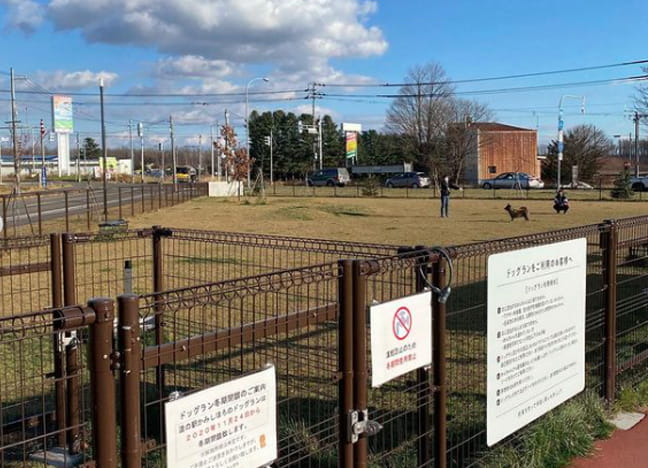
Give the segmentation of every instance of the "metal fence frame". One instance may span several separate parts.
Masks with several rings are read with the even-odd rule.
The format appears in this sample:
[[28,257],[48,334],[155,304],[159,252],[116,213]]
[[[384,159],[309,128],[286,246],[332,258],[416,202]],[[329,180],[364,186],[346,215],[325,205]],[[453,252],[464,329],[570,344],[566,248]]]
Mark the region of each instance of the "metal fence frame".
[[[484,454],[484,425],[479,406],[465,401],[463,407],[470,415],[464,430],[448,419],[448,411],[467,384],[479,395],[485,373],[483,333],[485,329],[485,264],[489,254],[582,237],[588,239],[587,342],[588,388],[597,390],[610,403],[620,388],[647,376],[648,297],[644,286],[648,277],[648,217],[644,216],[545,233],[446,248],[454,266],[455,286],[447,304],[435,299],[433,309],[433,363],[430,369],[421,369],[398,379],[393,388],[369,389],[367,305],[420,291],[430,282],[438,287],[445,284],[448,266],[435,250],[419,246],[409,248],[318,240],[159,228],[102,235],[64,235],[33,241],[33,248],[49,248],[51,259],[47,272],[52,285],[48,296],[54,308],[35,315],[54,317],[40,335],[47,336],[48,364],[30,376],[16,375],[17,380],[6,385],[20,386],[25,377],[40,379],[55,393],[41,413],[25,414],[22,420],[46,420],[48,414],[54,414],[52,425],[36,438],[42,446],[63,445],[103,467],[117,466],[116,429],[121,427],[121,466],[158,466],[160,458],[146,458],[165,446],[159,433],[142,437],[147,423],[138,416],[157,406],[156,418],[162,418],[162,405],[168,396],[169,379],[182,373],[183,360],[213,359],[216,352],[241,372],[251,368],[244,355],[256,362],[266,349],[285,349],[292,360],[318,358],[325,366],[328,384],[320,383],[332,405],[307,406],[304,411],[330,426],[322,433],[317,425],[301,428],[323,434],[324,442],[305,451],[295,441],[282,445],[283,466],[327,466],[333,453],[343,466],[366,466],[367,462],[405,466],[471,466]],[[138,280],[152,293],[120,296],[117,348],[113,350],[113,299],[93,299],[88,307],[74,306],[86,292],[100,293],[94,278],[79,278],[78,257],[91,258],[89,271],[104,269],[106,262],[117,265],[128,256],[115,247],[121,242],[121,249],[151,257]],[[193,265],[182,275],[216,279],[182,286],[165,271],[174,267],[174,249],[179,259],[225,252],[206,245],[234,245],[250,262],[246,277],[233,277],[219,264]],[[28,318],[0,318],[0,347],[25,346],[18,328],[31,326]],[[187,393],[216,383],[206,366],[196,365],[197,373],[183,384]],[[306,339],[304,346],[288,351],[288,342],[301,339],[300,331],[325,333],[324,344]],[[365,414],[388,429],[374,437],[364,432]],[[459,353],[473,360],[472,379],[453,362]],[[115,372],[118,372],[122,412],[116,420]],[[0,424],[0,454],[7,454],[6,423]],[[276,257],[292,251],[289,270]],[[114,247],[104,259],[94,256],[108,245]],[[75,347],[57,342],[78,335]],[[313,364],[307,370],[319,379],[321,370]],[[88,434],[92,435],[93,455],[86,451]],[[122,272],[106,269],[111,282]],[[7,408],[0,390],[0,417]],[[298,385],[295,392],[318,392]],[[24,462],[29,444],[25,440],[22,455]],[[149,385],[153,393],[140,394]],[[306,265],[315,258],[320,265]],[[287,379],[285,369],[277,377]],[[23,437],[30,435],[23,425]]]

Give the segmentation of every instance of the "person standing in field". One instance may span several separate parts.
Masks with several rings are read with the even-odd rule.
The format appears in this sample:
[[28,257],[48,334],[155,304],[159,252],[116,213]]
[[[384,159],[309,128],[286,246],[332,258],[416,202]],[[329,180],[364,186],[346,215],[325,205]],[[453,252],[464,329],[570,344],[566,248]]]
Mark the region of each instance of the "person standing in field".
[[449,217],[448,213],[450,193],[450,189],[462,190],[460,187],[450,182],[449,176],[446,175],[442,178],[440,190],[441,200],[441,217]]

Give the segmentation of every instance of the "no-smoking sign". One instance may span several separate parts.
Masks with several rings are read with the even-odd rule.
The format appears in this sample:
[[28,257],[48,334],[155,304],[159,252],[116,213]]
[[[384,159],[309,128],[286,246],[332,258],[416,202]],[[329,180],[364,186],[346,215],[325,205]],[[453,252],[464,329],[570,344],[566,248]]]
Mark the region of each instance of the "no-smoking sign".
[[398,340],[404,340],[409,334],[412,328],[412,317],[410,312],[407,307],[399,307],[394,315],[392,327],[394,335]]
[[432,356],[432,330],[431,293],[430,291],[371,306],[370,314],[372,386],[376,387],[408,372],[430,364]]

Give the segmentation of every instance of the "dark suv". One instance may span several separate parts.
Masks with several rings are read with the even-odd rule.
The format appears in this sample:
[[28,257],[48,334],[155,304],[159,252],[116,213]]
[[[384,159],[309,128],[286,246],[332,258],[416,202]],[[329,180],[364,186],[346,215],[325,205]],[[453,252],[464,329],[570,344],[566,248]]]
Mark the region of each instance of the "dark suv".
[[307,185],[312,186],[343,186],[350,182],[350,176],[348,170],[345,168],[327,168],[311,174],[307,177]]

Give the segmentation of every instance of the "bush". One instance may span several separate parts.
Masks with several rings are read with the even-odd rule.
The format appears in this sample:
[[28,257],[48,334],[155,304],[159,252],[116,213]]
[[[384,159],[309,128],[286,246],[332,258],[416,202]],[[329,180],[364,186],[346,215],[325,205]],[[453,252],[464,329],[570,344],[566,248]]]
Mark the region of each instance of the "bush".
[[377,178],[373,176],[369,176],[363,183],[362,188],[362,195],[369,197],[378,197],[380,190],[380,184]]

